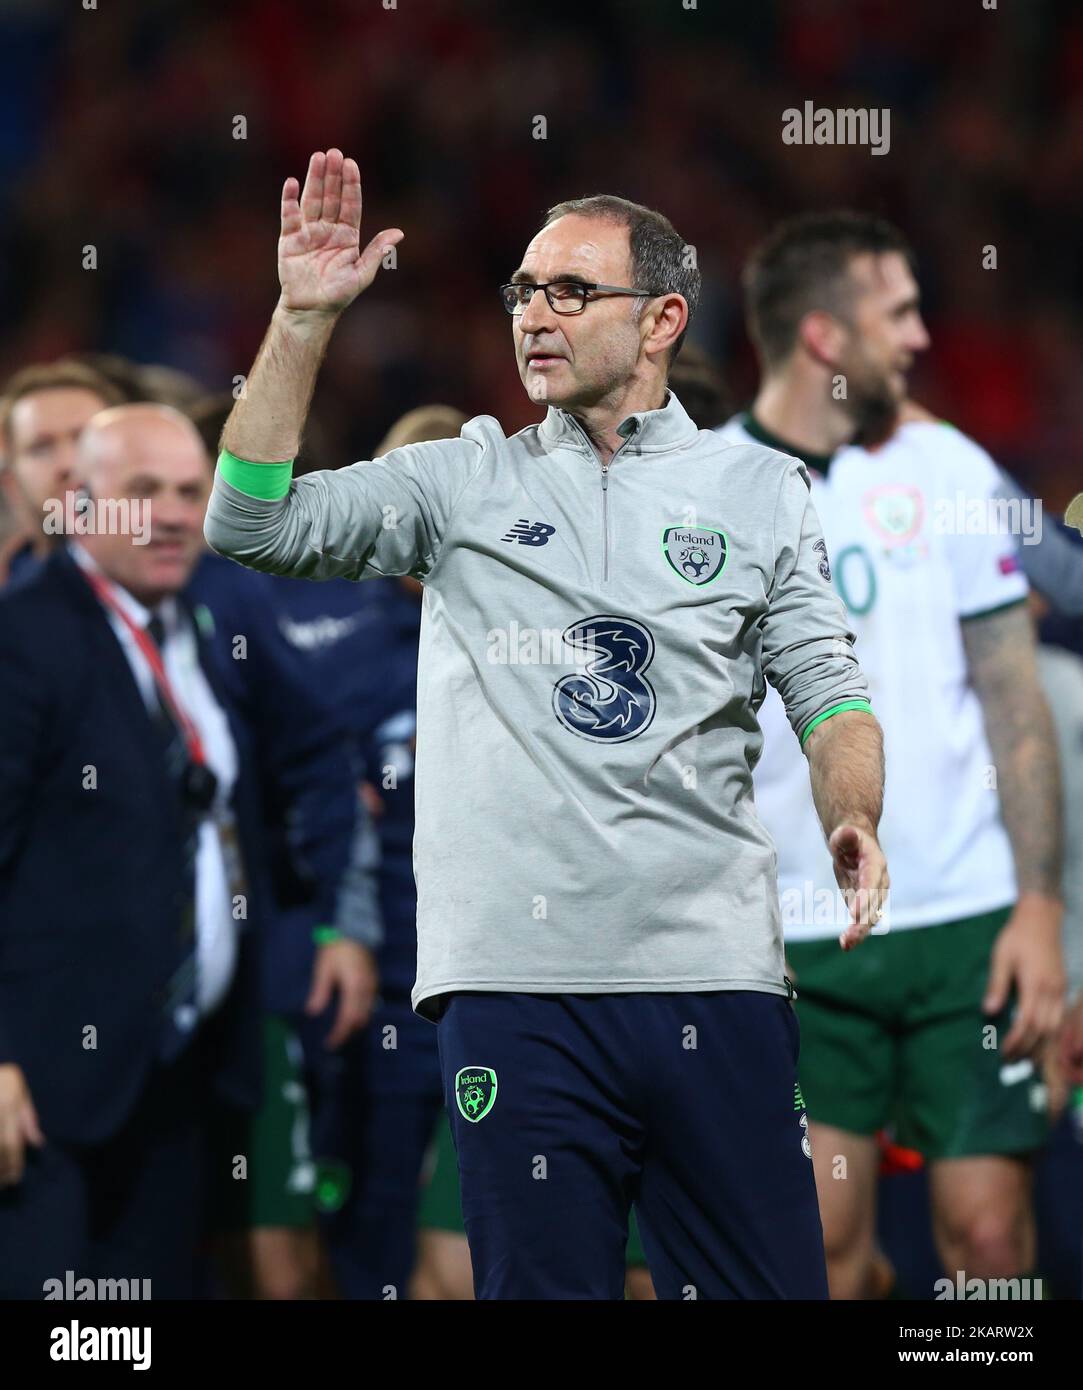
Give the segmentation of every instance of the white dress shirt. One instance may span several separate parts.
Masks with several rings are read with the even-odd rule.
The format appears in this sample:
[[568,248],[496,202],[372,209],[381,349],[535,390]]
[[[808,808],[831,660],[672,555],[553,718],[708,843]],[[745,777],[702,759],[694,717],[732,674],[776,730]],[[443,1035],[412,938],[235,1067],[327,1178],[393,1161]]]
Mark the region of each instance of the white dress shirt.
[[[161,617],[166,634],[162,654],[164,668],[177,700],[201,737],[207,763],[218,781],[213,811],[199,823],[196,867],[197,996],[200,1014],[207,1016],[223,1001],[237,964],[238,924],[233,915],[232,891],[218,821],[227,811],[238,772],[238,757],[225,712],[216,699],[200,665],[194,628],[174,599],[168,598],[151,611],[115,582],[109,581],[114,599],[137,627],[145,629],[155,612]],[[105,613],[126,657],[148,710],[156,716],[159,702],[152,670],[127,626],[118,615],[106,608]],[[69,542],[70,553],[83,570],[102,574],[100,567],[77,541]]]

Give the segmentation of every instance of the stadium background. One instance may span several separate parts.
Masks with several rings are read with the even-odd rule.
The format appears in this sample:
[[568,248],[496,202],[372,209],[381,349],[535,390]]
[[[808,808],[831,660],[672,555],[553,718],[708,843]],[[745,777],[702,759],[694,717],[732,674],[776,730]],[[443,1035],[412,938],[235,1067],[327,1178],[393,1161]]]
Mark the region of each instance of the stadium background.
[[[496,292],[549,205],[576,195],[612,191],[663,209],[698,252],[705,290],[690,338],[720,362],[734,403],[750,395],[756,373],[742,324],[738,276],[743,257],[778,218],[799,210],[845,205],[882,212],[901,224],[917,249],[931,348],[914,370],[913,396],[974,436],[1054,511],[1081,487],[1075,446],[1083,430],[1083,266],[1083,12],[1069,0],[951,0],[760,0],[750,4],[638,0],[507,6],[476,0],[426,0],[385,10],[379,0],[237,0],[229,5],[159,0],[87,10],[61,0],[0,0],[0,375],[74,351],[110,352],[188,372],[209,392],[229,390],[253,358],[277,292],[274,261],[278,193],[286,173],[302,176],[310,151],[336,145],[359,159],[366,199],[363,228],[404,227],[397,268],[383,274],[337,333],[316,393],[322,466],[366,457],[393,421],[418,403],[440,399],[518,429],[535,417],[521,390]],[[781,141],[782,111],[810,99],[818,107],[889,107],[891,151],[879,158],[862,146],[788,146]],[[996,247],[997,270],[982,269],[985,246]],[[96,269],[84,268],[85,247],[96,248]]]
[[[187,370],[211,390],[227,389],[252,360],[276,294],[274,251],[278,192],[287,173],[303,176],[309,152],[336,144],[360,160],[369,231],[398,224],[407,231],[395,272],[384,275],[335,338],[316,404],[334,462],[365,456],[395,417],[418,403],[439,398],[517,429],[534,417],[518,380],[495,292],[548,206],[563,198],[609,190],[663,209],[698,253],[705,291],[692,338],[721,360],[736,401],[750,391],[754,370],[743,332],[736,275],[743,255],[780,215],[849,203],[896,219],[916,245],[933,348],[917,368],[914,396],[974,436],[1054,508],[1076,492],[1072,447],[1083,429],[1083,264],[1083,12],[1069,0],[951,0],[702,0],[693,11],[677,0],[552,0],[543,6],[474,0],[313,0],[238,0],[228,5],[171,0],[83,9],[67,0],[0,0],[0,310],[0,372],[77,349],[109,350]],[[890,107],[891,151],[880,157],[861,147],[783,145],[782,111],[807,99],[823,107]],[[982,269],[983,246],[996,246],[998,270]],[[82,269],[84,245],[97,247],[97,270]],[[235,116],[246,118],[247,139],[234,139]],[[536,116],[546,120],[546,139],[534,139]]]

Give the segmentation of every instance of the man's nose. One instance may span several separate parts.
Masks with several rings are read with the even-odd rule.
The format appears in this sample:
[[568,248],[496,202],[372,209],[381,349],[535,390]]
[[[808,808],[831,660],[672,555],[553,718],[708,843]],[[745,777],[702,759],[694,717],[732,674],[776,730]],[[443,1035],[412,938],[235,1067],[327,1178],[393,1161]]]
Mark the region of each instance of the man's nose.
[[543,290],[536,288],[519,319],[519,328],[524,334],[551,331],[556,328],[556,316],[549,303]]
[[54,455],[54,462],[56,478],[60,486],[68,486],[73,482],[77,457],[77,445],[75,440],[58,442]]
[[918,316],[911,333],[908,346],[911,351],[917,352],[926,350],[930,346],[931,338],[922,318]]

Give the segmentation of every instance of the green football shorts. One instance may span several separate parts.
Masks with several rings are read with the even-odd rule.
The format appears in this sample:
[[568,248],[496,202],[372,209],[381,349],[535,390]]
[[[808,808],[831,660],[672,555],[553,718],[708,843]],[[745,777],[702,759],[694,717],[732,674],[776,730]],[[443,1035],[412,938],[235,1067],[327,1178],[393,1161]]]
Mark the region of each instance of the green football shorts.
[[308,1228],[316,1223],[316,1171],[309,1148],[309,1118],[300,1044],[287,1023],[277,1015],[264,1016],[264,1067],[262,1104],[254,1113],[223,1106],[215,1108],[210,1125],[211,1168],[209,1185],[210,1223],[218,1233],[266,1227]]
[[[430,1150],[425,1162],[425,1188],[419,1210],[418,1224],[420,1228],[454,1232],[465,1236],[465,1227],[462,1213],[456,1152],[446,1111],[441,1110]],[[647,1262],[633,1211],[630,1216],[626,1263],[630,1266],[646,1266]]]
[[1012,912],[1008,908],[949,923],[871,935],[852,952],[843,953],[835,939],[787,944],[787,956],[793,971],[801,1033],[800,1079],[810,1119],[864,1136],[886,1128],[900,1145],[918,1150],[928,1160],[969,1156],[1026,1154],[1043,1145],[1048,1133],[1046,1092],[1036,1065],[1025,1059],[1006,1061],[999,1050],[1010,1029],[1014,997],[996,1017],[981,1013],[993,943]]

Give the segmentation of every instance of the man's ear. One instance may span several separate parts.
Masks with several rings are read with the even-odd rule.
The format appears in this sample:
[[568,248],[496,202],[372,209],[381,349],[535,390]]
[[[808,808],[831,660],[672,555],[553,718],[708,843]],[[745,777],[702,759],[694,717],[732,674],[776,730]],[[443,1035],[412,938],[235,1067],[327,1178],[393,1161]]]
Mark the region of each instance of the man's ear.
[[801,320],[798,331],[799,342],[805,350],[815,361],[830,367],[837,366],[849,336],[849,331],[839,319],[826,311],[816,310],[805,315]]
[[670,353],[675,343],[687,326],[689,315],[686,301],[680,294],[672,293],[661,297],[653,303],[647,311],[654,319],[648,337],[651,344],[650,349],[652,353],[663,352]]

